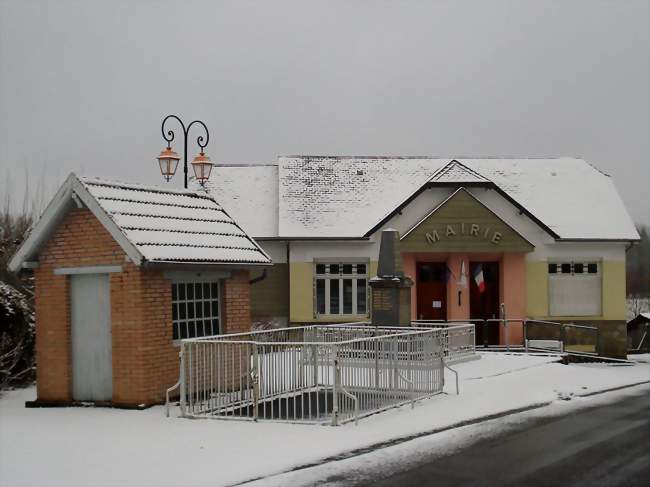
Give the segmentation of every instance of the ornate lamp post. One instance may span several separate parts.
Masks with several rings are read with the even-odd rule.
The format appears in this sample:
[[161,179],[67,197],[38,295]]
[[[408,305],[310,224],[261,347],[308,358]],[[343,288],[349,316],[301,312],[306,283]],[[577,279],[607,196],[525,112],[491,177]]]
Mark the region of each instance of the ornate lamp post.
[[194,124],[198,124],[202,126],[205,132],[205,138],[201,134],[197,139],[197,143],[200,149],[200,153],[193,159],[192,164],[195,177],[199,182],[203,186],[210,176],[213,164],[205,154],[204,149],[207,145],[209,141],[209,133],[205,124],[199,120],[194,120],[186,127],[182,120],[177,115],[169,115],[163,119],[161,127],[162,134],[164,139],[167,143],[167,147],[157,156],[161,172],[166,181],[170,181],[176,171],[180,158],[178,154],[172,150],[171,143],[175,137],[175,132],[171,130],[165,131],[165,123],[170,119],[176,119],[182,128],[184,139],[184,187],[188,189],[188,134],[191,128]]

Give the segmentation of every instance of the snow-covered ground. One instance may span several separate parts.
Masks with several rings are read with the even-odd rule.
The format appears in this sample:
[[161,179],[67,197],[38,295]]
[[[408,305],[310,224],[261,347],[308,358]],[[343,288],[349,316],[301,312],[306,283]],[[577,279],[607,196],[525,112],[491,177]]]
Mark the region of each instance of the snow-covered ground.
[[[438,429],[488,415],[650,380],[650,363],[642,362],[631,365],[575,364],[567,366],[555,362],[557,357],[486,353],[480,360],[456,365],[461,381],[461,395],[454,395],[453,374],[446,375],[448,393],[418,403],[413,410],[408,406],[392,410],[337,428],[325,426],[165,418],[162,406],[140,411],[92,408],[25,409],[24,402],[35,398],[34,388],[5,393],[0,400],[0,485],[41,486],[47,485],[84,486],[202,486],[219,486],[279,473],[295,467],[388,440]],[[448,432],[435,438],[453,437],[459,433]],[[573,400],[570,404],[587,403],[593,399]]]

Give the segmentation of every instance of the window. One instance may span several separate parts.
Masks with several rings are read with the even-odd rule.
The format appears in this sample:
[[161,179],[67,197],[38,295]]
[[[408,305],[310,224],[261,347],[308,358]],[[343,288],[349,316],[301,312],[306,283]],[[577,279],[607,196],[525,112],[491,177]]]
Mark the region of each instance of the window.
[[602,301],[600,263],[594,262],[574,261],[570,262],[565,261],[548,264],[549,294],[549,316],[599,316],[602,312]]
[[220,333],[219,281],[212,282],[172,282],[172,312],[173,340],[215,335]]
[[367,304],[368,283],[367,264],[363,263],[356,263],[345,262],[341,263],[316,263],[315,268],[315,309],[316,315],[364,315],[368,313]]

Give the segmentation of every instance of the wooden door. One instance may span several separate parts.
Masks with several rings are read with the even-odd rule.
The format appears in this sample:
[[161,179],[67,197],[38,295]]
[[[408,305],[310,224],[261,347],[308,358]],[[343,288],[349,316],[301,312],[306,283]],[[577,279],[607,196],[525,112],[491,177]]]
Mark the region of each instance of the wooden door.
[[[470,318],[475,319],[491,319],[500,317],[499,284],[499,262],[471,262],[469,278],[470,282]],[[499,326],[496,324],[488,324],[488,344],[499,344]],[[484,330],[483,325],[477,322],[476,325],[476,345],[484,344]],[[481,292],[475,278],[476,271],[480,265],[482,269],[485,289]]]
[[71,323],[73,397],[76,401],[110,401],[112,397],[112,353],[110,307],[110,291],[108,274],[70,275]]
[[446,264],[437,262],[431,263],[423,263],[416,264],[417,278],[417,318],[429,320],[447,320],[447,307]]

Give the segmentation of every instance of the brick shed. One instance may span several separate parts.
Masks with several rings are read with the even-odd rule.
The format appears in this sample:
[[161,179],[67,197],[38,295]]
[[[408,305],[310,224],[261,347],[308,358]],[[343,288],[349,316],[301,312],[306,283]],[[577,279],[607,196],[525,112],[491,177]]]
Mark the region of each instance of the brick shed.
[[163,401],[165,390],[177,381],[179,341],[185,338],[246,331],[251,327],[249,270],[270,265],[271,259],[242,229],[211,196],[198,192],[167,189],[78,177],[71,173],[8,266],[13,272],[28,268],[34,271],[36,312],[37,405],[65,404],[86,401],[132,407],[151,405]]

